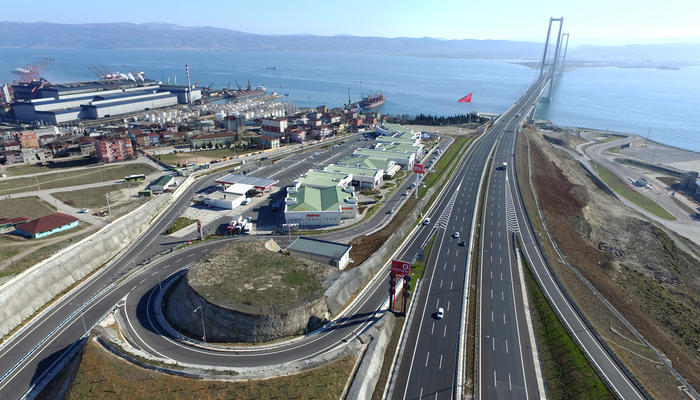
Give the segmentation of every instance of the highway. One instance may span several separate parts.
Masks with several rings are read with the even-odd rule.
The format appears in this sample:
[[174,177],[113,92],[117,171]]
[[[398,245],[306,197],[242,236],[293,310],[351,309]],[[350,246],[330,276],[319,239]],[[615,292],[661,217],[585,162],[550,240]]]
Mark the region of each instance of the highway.
[[[516,117],[538,92],[534,85],[514,106],[501,116],[466,156],[455,171],[445,196],[450,200],[440,215],[436,240],[431,251],[431,261],[426,269],[423,283],[415,305],[416,314],[408,328],[407,338],[392,393],[393,399],[454,398],[458,381],[457,356],[460,351],[459,347],[464,337],[460,332],[463,303],[465,275],[468,271],[468,249],[481,178],[492,150],[500,140],[506,130],[511,129]],[[522,368],[511,359],[505,359],[505,369],[511,365],[522,373]],[[445,313],[444,319],[436,319],[434,314],[441,306]],[[459,239],[452,237],[459,231]],[[464,246],[459,245],[460,240],[465,240]],[[512,398],[521,398],[515,392]],[[513,351],[519,349],[515,344]]]
[[[347,309],[328,328],[272,348],[225,351],[203,348],[169,337],[153,318],[153,297],[161,282],[186,267],[211,248],[227,242],[208,242],[175,252],[146,265],[140,265],[171,245],[160,234],[188,205],[192,195],[185,195],[112,263],[83,284],[64,296],[0,348],[0,398],[17,398],[40,379],[59,357],[117,303],[124,310],[136,346],[166,358],[205,365],[261,366],[308,358],[328,351],[361,332],[386,311],[388,271],[387,265]],[[495,163],[511,159],[516,139],[513,128],[521,117],[536,103],[543,81],[539,80],[473,145],[459,163],[426,216],[430,217],[430,224],[418,226],[398,252],[396,258],[413,261],[432,235],[436,235],[433,253],[415,302],[416,314],[407,330],[407,341],[392,394],[392,398],[452,398],[457,390],[459,357],[465,333],[459,330],[464,305],[464,284],[469,264],[468,253],[480,180],[490,154],[495,147]],[[508,233],[507,198],[512,197],[511,227],[516,219],[525,255],[532,263],[546,293],[579,342],[620,397],[627,399],[643,398],[600,344],[557,285],[536,245],[518,192],[512,162],[505,171],[491,171],[482,227],[483,248],[496,246],[492,252],[484,251],[481,266],[483,280],[494,273],[493,280],[481,287],[479,348],[480,398],[534,398],[543,396],[532,374],[532,348],[523,325],[520,283],[512,257],[512,237]],[[335,232],[324,236],[332,240],[362,234],[388,218],[380,209],[368,222],[345,232]],[[196,183],[192,193],[210,186],[214,179],[213,175]],[[445,309],[445,318],[438,320],[432,316],[439,306]],[[392,201],[400,201],[400,189],[392,197]],[[497,227],[485,234],[492,221]],[[506,351],[505,339],[514,346]],[[460,239],[451,237],[456,232],[460,233]],[[494,302],[490,298],[491,288],[494,292]],[[481,336],[490,333],[490,341]],[[458,245],[463,238],[466,246]]]

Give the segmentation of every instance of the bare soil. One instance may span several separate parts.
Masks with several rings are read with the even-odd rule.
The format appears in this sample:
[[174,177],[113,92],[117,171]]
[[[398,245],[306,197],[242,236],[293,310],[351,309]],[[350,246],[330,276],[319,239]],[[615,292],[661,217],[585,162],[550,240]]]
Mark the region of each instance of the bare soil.
[[[624,207],[619,201],[601,191],[592,181],[583,168],[566,153],[553,147],[537,132],[527,131],[525,136],[530,138],[533,176],[536,192],[548,226],[569,263],[577,268],[595,287],[643,336],[672,361],[675,368],[697,388],[700,382],[700,323],[697,317],[700,313],[700,263],[694,255],[698,251],[672,238],[670,233]],[[553,253],[548,255],[556,271],[580,306],[617,353],[654,394],[662,398],[677,398],[676,382],[664,368],[642,357],[655,359],[648,350],[636,343],[636,339],[590,292],[572,272],[558,263]],[[526,140],[521,140],[521,155],[527,160]]]
[[394,216],[390,223],[382,229],[368,236],[360,236],[353,239],[348,243],[352,246],[349,257],[352,261],[347,268],[351,268],[360,264],[366,260],[370,256],[387,240],[400,225],[406,217],[413,209],[417,201],[414,197],[410,197],[406,202]]

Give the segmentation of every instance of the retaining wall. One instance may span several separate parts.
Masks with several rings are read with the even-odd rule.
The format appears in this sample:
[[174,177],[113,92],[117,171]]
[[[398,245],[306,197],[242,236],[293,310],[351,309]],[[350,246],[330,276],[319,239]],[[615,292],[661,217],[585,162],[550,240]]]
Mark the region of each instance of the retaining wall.
[[0,336],[4,336],[32,315],[44,305],[65,290],[82,279],[116,255],[149,226],[152,220],[170,203],[187,190],[194,180],[189,178],[178,189],[176,195],[162,194],[130,213],[121,217],[104,227],[96,233],[65,249],[51,257],[37,264],[0,286]]
[[[317,329],[327,321],[328,313],[324,299],[320,298],[312,302],[306,303],[285,312],[270,314],[254,314],[246,313],[216,305],[207,301],[194,290],[188,283],[187,279],[182,277],[165,299],[165,313],[169,321],[178,329],[199,337],[203,336],[203,323],[205,327],[207,341],[220,342],[265,342],[300,334]],[[201,310],[193,311],[201,306]]]
[[356,267],[343,273],[338,280],[329,287],[324,294],[325,301],[329,311],[334,316],[341,312],[344,307],[351,298],[369,282],[384,265],[391,254],[399,247],[405,236],[413,227],[431,198],[435,191],[435,187],[440,187],[442,183],[437,183],[427,191],[425,196],[419,200],[414,208],[381,247],[362,263]]
[[346,396],[346,399],[370,399],[373,394],[380,375],[387,347],[393,331],[396,319],[393,314],[387,312],[370,330],[363,335],[363,340],[368,340],[369,342],[364,353],[363,358]]

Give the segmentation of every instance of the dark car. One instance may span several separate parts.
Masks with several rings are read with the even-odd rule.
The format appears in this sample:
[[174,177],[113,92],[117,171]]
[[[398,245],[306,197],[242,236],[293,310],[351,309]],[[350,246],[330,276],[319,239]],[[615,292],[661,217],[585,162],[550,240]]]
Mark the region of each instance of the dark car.
[[463,246],[462,247],[466,246],[466,242],[465,240],[461,240],[459,243],[459,246]]

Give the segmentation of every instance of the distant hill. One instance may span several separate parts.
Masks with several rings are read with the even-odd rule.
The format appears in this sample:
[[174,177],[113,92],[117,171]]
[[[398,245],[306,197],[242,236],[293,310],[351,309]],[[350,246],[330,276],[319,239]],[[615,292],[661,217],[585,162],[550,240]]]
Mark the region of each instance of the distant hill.
[[[0,22],[0,47],[31,48],[131,49],[223,50],[240,51],[276,51],[366,53],[428,57],[479,58],[520,60],[532,60],[541,57],[542,43],[520,41],[463,39],[459,40],[446,40],[431,38],[392,38],[349,36],[283,35],[261,35],[214,27],[184,27],[172,24],[156,23],[138,24],[124,23],[74,24]],[[575,49],[569,49],[569,59],[606,61],[635,60],[651,60],[679,62],[700,62],[700,45],[679,45],[649,45],[610,47],[598,46],[581,46]]]

